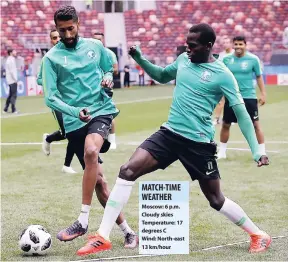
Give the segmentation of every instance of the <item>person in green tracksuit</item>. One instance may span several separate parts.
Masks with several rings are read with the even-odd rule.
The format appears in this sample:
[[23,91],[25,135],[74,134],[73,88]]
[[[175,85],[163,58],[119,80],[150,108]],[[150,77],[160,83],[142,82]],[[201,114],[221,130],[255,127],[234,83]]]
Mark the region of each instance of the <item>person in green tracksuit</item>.
[[187,36],[187,52],[180,55],[175,62],[163,68],[152,64],[141,53],[140,47],[130,47],[130,55],[143,69],[151,78],[161,83],[166,83],[176,79],[176,84],[167,122],[162,125],[159,130],[143,142],[129,159],[121,168],[115,185],[110,194],[99,229],[94,237],[89,239],[88,243],[77,251],[78,255],[97,253],[111,249],[110,233],[117,217],[124,206],[128,202],[135,180],[144,175],[159,169],[164,169],[176,161],[180,161],[193,180],[198,180],[202,191],[212,207],[249,234],[251,239],[250,252],[260,252],[266,250],[271,242],[271,237],[256,226],[239,205],[223,195],[220,186],[220,176],[216,159],[216,145],[213,141],[215,132],[211,117],[216,105],[224,95],[229,102],[237,117],[240,128],[251,149],[254,160],[259,167],[270,164],[267,156],[261,155],[252,122],[246,110],[236,79],[226,66],[220,61],[214,58],[211,52],[217,36],[211,26],[201,23],[191,27]]
[[[62,230],[57,234],[57,238],[61,241],[70,241],[86,233],[88,228],[88,221],[92,198],[95,185],[99,184],[98,191],[96,185],[96,194],[101,204],[105,207],[109,192],[107,186],[103,189],[106,183],[99,173],[98,157],[103,144],[107,137],[111,128],[111,122],[118,115],[119,111],[111,99],[105,92],[103,87],[113,88],[112,76],[113,70],[111,61],[101,42],[97,40],[88,38],[83,38],[78,36],[79,22],[77,12],[73,6],[65,6],[58,9],[54,15],[54,21],[61,38],[60,42],[47,52],[42,61],[42,84],[44,89],[45,101],[47,106],[62,113],[67,140],[73,145],[74,151],[83,167],[84,173],[82,185],[82,205],[81,212],[77,220],[70,226]],[[133,230],[131,230],[121,213],[118,219],[117,223],[125,234],[125,246],[129,248],[135,247],[137,243],[137,237]]]

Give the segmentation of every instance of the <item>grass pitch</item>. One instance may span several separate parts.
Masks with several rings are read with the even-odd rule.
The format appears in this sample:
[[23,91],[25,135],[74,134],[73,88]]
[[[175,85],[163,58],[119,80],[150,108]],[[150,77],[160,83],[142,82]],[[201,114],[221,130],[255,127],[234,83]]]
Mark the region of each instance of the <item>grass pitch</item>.
[[[48,158],[41,152],[41,145],[27,144],[20,145],[2,144],[1,187],[1,226],[2,232],[1,261],[67,261],[84,259],[76,256],[76,250],[86,242],[86,236],[64,244],[56,239],[57,232],[73,222],[78,216],[81,203],[81,190],[82,172],[76,156],[71,165],[80,173],[71,175],[60,173],[64,160],[66,145],[52,145],[52,153]],[[271,166],[257,169],[249,151],[228,150],[228,160],[218,162],[222,180],[222,188],[226,196],[237,202],[259,226],[273,236],[288,236],[288,193],[287,189],[288,179],[287,173],[288,161],[288,124],[287,120],[288,86],[267,86],[268,95],[267,104],[260,108],[260,122],[264,131],[267,151],[278,151],[269,153]],[[147,258],[133,258],[133,260],[163,260],[167,261],[186,260],[244,260],[265,261],[269,260],[288,261],[288,238],[274,239],[270,248],[266,253],[252,255],[247,252],[248,243],[201,252],[203,248],[248,240],[247,235],[220,214],[210,208],[208,203],[201,192],[197,182],[190,182],[190,255],[183,255]],[[166,121],[173,91],[172,86],[159,86],[119,90],[115,90],[115,100],[121,112],[117,120],[117,140],[119,144],[116,151],[110,151],[102,157],[104,161],[104,169],[110,188],[114,185],[120,166],[128,160],[138,144],[155,131]],[[1,123],[2,143],[24,143],[41,142],[42,134],[55,131],[58,126],[45,104],[42,97],[18,98],[17,107],[25,116],[14,117],[9,115],[2,116]],[[22,229],[31,224],[40,224],[46,227],[52,236],[52,247],[48,255],[43,257],[23,257],[18,247],[18,236]],[[138,182],[148,180],[190,181],[189,176],[178,161],[164,171],[158,171],[141,178]],[[110,236],[114,246],[111,251],[86,257],[90,259],[109,257],[138,255],[138,250],[124,250],[123,245],[123,234],[116,226]],[[137,233],[138,227],[138,183],[136,183],[130,199],[124,211],[128,223]],[[95,232],[101,221],[103,210],[98,201],[94,198],[90,218],[89,233]],[[231,133],[229,148],[249,148],[240,131],[238,125],[233,125]],[[219,125],[214,140],[219,141]]]

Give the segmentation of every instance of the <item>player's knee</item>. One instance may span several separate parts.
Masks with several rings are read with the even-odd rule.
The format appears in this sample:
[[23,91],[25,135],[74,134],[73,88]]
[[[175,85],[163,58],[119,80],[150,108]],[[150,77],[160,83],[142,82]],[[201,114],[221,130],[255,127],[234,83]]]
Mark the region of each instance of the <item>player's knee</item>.
[[98,162],[98,157],[99,151],[97,147],[95,146],[90,146],[85,149],[85,153],[84,158],[86,164],[90,164],[94,163],[93,164]]
[[210,200],[209,198],[209,203],[212,208],[218,211],[221,209],[225,201],[225,200],[224,196],[220,195],[221,196],[213,196]]
[[138,177],[136,173],[136,172],[133,171],[130,167],[129,162],[125,164],[120,167],[119,178],[129,181],[135,181]]
[[229,130],[231,125],[230,123],[223,123],[222,126],[223,129]]
[[260,126],[258,121],[254,121],[253,123],[255,131],[260,131]]

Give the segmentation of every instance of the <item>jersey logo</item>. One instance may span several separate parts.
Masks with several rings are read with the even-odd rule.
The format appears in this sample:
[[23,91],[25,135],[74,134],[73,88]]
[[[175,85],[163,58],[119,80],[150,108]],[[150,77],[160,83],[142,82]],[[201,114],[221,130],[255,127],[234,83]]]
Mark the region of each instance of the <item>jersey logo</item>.
[[249,62],[245,61],[241,63],[241,69],[244,70],[248,68],[248,63]]
[[96,55],[94,51],[92,50],[91,50],[87,52],[87,56],[92,59],[96,57]]
[[206,81],[210,81],[212,74],[210,71],[205,70],[202,74],[201,76],[201,80]]

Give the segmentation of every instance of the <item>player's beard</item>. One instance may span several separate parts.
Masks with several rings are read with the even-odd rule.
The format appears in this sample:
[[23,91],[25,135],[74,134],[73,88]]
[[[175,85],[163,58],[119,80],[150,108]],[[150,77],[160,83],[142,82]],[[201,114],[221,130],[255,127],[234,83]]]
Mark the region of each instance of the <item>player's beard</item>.
[[75,48],[77,44],[79,38],[78,34],[78,32],[74,38],[72,38],[73,40],[71,43],[69,42],[70,43],[66,42],[65,38],[63,41],[63,39],[61,40],[64,44],[66,47],[67,48]]

